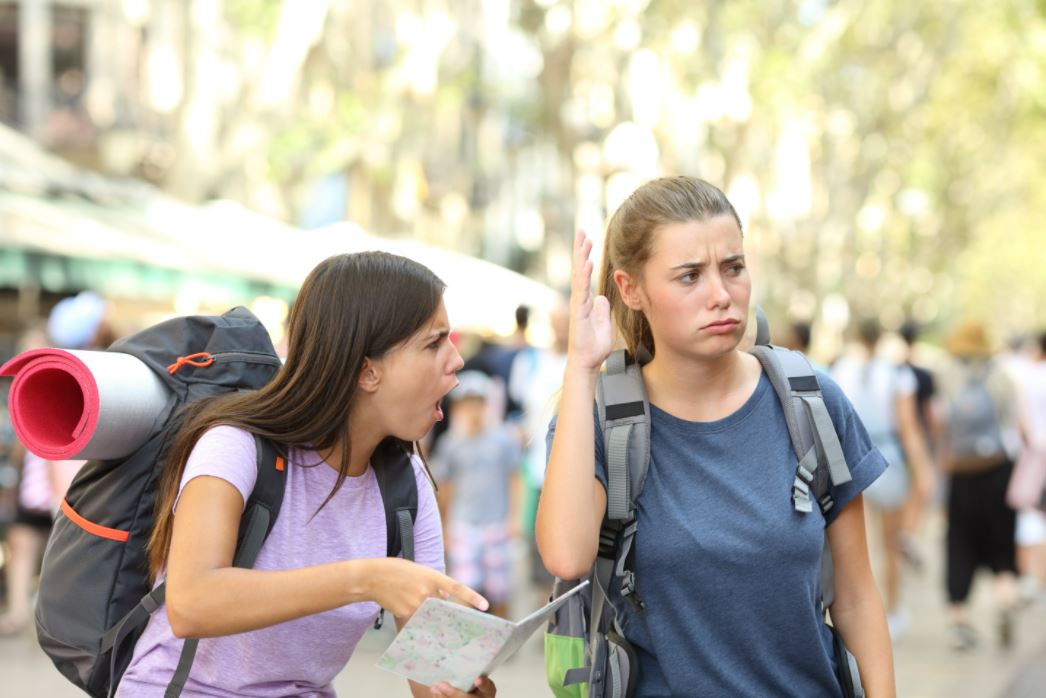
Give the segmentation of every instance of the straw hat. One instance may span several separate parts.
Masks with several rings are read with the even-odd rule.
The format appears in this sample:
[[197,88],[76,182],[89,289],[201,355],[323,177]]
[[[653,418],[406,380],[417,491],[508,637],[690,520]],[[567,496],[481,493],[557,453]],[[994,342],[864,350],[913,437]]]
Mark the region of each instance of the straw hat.
[[954,328],[945,341],[945,347],[949,353],[958,358],[988,358],[994,353],[991,341],[983,324],[976,321],[965,321]]

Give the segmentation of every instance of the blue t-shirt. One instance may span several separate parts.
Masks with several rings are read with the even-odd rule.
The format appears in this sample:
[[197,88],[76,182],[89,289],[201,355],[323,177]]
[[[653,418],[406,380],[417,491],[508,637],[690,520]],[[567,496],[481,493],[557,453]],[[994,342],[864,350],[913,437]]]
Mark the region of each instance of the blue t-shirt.
[[[646,607],[644,613],[625,612],[623,631],[639,658],[638,696],[797,696],[839,696],[829,634],[819,611],[820,562],[825,520],[816,506],[810,515],[794,511],[791,495],[797,464],[781,406],[765,372],[752,395],[737,412],[715,422],[687,422],[651,405],[651,465],[638,501],[635,568],[638,593]],[[818,373],[824,399],[836,427],[853,480],[832,490],[836,503],[827,523],[886,469],[886,462],[873,445],[850,403],[832,379]],[[596,478],[607,487],[603,437],[596,421]],[[630,607],[618,597],[614,603],[620,610]]]

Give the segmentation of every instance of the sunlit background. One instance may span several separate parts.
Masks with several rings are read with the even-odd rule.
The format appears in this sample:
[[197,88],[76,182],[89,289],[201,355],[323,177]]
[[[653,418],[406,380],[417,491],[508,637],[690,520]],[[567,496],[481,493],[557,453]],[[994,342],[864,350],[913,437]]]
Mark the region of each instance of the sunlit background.
[[607,217],[641,183],[656,175],[699,175],[725,190],[742,218],[759,303],[778,327],[795,320],[813,323],[813,356],[825,362],[841,353],[856,320],[875,315],[887,331],[915,319],[930,352],[954,323],[970,317],[985,321],[999,345],[1046,327],[1046,0],[60,0],[0,0],[0,350],[12,354],[18,337],[64,296],[88,288],[107,296],[121,334],[173,314],[216,311],[248,303],[278,338],[297,286],[317,260],[337,252],[377,247],[427,262],[449,283],[447,300],[455,326],[489,336],[509,335],[518,303],[534,307],[531,342],[550,344],[546,320],[569,281],[571,236],[581,227],[600,244]]
[[[90,285],[118,298],[176,300],[179,313],[263,292],[287,300],[294,278],[276,279],[277,251],[229,244],[218,267],[192,262],[226,235],[273,231],[273,246],[297,247],[300,239],[334,250],[362,232],[475,255],[557,289],[566,286],[571,235],[579,226],[600,240],[608,213],[643,180],[663,174],[692,173],[722,186],[742,214],[761,301],[773,317],[813,320],[817,351],[833,353],[850,318],[877,313],[889,330],[909,316],[935,329],[968,314],[988,319],[1000,339],[1035,328],[1046,303],[1041,221],[1046,202],[1046,29],[1042,2],[759,0],[709,3],[635,0],[427,0],[422,2],[226,0],[0,1],[0,116],[11,127],[99,178],[32,156],[13,133],[3,133],[0,285],[54,294]],[[488,319],[495,334],[511,331],[510,315]],[[267,270],[256,255],[275,254]]]

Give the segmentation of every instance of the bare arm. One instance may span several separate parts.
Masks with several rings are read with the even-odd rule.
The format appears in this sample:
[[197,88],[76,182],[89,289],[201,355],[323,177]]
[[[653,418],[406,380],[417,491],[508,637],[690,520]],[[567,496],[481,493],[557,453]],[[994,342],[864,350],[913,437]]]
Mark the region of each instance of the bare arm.
[[893,659],[884,606],[873,576],[868,554],[864,521],[863,497],[857,496],[826,529],[835,567],[835,600],[830,609],[833,624],[842,636],[847,648],[855,657],[859,667],[861,680],[868,698],[894,698],[896,694]]
[[484,610],[487,602],[477,593],[434,570],[399,558],[351,560],[288,570],[256,570],[231,567],[243,502],[239,490],[221,478],[202,476],[189,481],[182,492],[174,522],[167,577],[166,606],[173,633],[180,637],[212,637],[254,630],[361,601],[375,601],[397,616],[410,616],[425,598],[453,596]]
[[507,528],[513,538],[520,536],[522,516],[522,507],[524,494],[523,479],[519,470],[515,470],[511,475],[509,481],[509,510],[508,515]]
[[599,528],[606,509],[606,494],[595,475],[593,399],[599,368],[610,351],[611,333],[608,302],[605,297],[593,297],[590,286],[593,265],[589,259],[592,243],[580,231],[575,238],[570,306],[570,325],[568,353],[557,424],[536,518],[536,540],[545,566],[553,574],[565,579],[577,579],[589,570],[597,553]]
[[915,394],[898,395],[895,402],[895,409],[900,439],[905,454],[914,474],[915,484],[915,490],[920,498],[924,500],[930,495],[929,488],[933,480],[932,474],[933,470],[932,462],[928,447],[918,420],[918,411]]

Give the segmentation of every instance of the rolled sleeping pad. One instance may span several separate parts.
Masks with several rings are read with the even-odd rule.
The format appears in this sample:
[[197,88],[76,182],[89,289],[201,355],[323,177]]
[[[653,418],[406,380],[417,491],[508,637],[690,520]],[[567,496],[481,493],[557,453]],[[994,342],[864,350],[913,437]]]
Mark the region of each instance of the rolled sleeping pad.
[[42,348],[21,353],[0,367],[0,376],[13,376],[9,396],[9,411],[16,435],[29,451],[48,460],[84,459],[117,459],[131,454],[147,440],[169,399],[170,391],[145,363],[130,355],[116,352],[69,350]]

